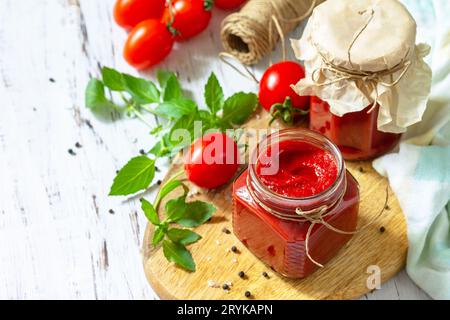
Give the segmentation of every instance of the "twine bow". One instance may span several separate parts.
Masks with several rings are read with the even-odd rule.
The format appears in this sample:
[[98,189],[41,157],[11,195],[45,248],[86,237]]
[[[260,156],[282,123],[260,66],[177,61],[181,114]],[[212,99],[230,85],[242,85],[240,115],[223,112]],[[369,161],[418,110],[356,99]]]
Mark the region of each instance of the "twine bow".
[[[296,209],[296,214],[311,224],[308,228],[305,240],[305,251],[307,256],[310,260],[312,262],[319,267],[323,268],[323,265],[312,258],[309,251],[309,240],[313,229],[316,224],[321,224],[333,231],[337,233],[351,235],[360,231],[345,231],[334,227],[325,221],[324,219],[330,211],[330,207],[326,206],[322,206],[317,209],[309,211],[303,211],[299,208]],[[342,196],[338,202],[342,202]]]

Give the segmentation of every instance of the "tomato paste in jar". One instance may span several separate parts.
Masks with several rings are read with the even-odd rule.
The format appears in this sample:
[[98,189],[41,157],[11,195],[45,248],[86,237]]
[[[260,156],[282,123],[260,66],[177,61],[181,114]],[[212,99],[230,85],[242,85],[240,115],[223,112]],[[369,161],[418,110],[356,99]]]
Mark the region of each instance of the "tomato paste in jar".
[[[359,187],[355,179],[348,173],[338,148],[324,136],[306,129],[288,129],[270,135],[261,143],[253,154],[249,167],[233,184],[233,229],[235,234],[253,254],[282,275],[292,278],[304,278],[316,270],[319,264],[325,264],[336,255],[343,245],[351,239],[351,232],[356,229],[359,206]],[[298,212],[318,214],[332,227],[348,233],[335,232],[322,223],[312,222],[304,219]]]
[[370,106],[361,111],[348,113],[340,117],[335,115],[331,112],[329,104],[316,97],[311,97],[310,122],[310,129],[320,132],[330,139],[338,146],[346,160],[363,160],[372,159],[388,152],[396,147],[401,138],[401,134],[388,133],[379,131],[377,127],[377,122],[379,110],[379,105],[374,108]]
[[[258,162],[256,166],[256,173],[263,185],[264,185],[273,192],[284,196],[294,198],[308,197],[322,192],[330,186],[337,178],[337,166],[330,152],[314,145],[303,141],[288,140],[286,141],[280,141],[277,147],[277,155],[269,157],[267,163],[262,163]],[[274,161],[278,161],[276,174],[264,174],[265,169],[269,170],[275,166]],[[273,153],[272,147],[268,146],[267,153]]]

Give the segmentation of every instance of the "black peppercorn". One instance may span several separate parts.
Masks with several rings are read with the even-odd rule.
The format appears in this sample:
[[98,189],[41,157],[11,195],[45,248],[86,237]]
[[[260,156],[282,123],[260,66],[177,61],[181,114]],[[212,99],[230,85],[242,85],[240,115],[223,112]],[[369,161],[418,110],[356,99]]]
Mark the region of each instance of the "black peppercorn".
[[113,209],[110,209],[109,212],[110,214],[114,214],[115,213]]
[[383,225],[382,227],[380,227],[379,231],[381,232],[379,233],[384,233],[386,229],[385,228]]
[[222,290],[229,290],[230,288],[228,284],[223,284],[222,288],[224,289]]
[[245,275],[244,271],[241,271],[238,273],[239,277],[243,279],[245,276]]
[[158,180],[157,183],[158,186],[162,184],[162,181],[160,180]]
[[82,145],[78,142],[75,143],[76,148],[82,148]]
[[231,251],[235,253],[239,251],[238,250],[236,246],[232,246],[231,249]]
[[268,272],[263,272],[262,274],[265,278],[269,278],[268,274],[266,273]]
[[147,153],[142,149],[138,152],[142,155],[145,155]]
[[246,291],[245,293],[245,297],[250,298],[252,295],[250,291]]
[[73,150],[74,149],[68,149],[68,153],[73,156],[77,155],[76,154]]
[[225,227],[222,229],[222,232],[226,234],[230,234],[232,232],[230,230]]

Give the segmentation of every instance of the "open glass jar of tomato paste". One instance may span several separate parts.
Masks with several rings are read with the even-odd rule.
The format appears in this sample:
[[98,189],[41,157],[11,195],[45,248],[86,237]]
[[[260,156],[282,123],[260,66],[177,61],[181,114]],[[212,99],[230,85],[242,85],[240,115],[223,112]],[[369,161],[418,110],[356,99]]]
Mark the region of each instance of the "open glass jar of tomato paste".
[[233,184],[233,229],[235,234],[250,251],[265,263],[284,276],[294,278],[304,278],[335,256],[345,243],[349,241],[356,228],[359,208],[359,189],[357,181],[347,171],[339,149],[328,139],[322,135],[306,129],[287,129],[270,135],[261,142],[251,156],[249,167]]
[[340,148],[346,160],[365,160],[377,157],[393,149],[409,126],[421,121],[426,106],[431,84],[431,70],[424,60],[430,50],[429,46],[422,44],[416,45],[416,23],[403,4],[396,0],[337,0],[326,1],[315,8],[309,20],[301,39],[291,41],[297,58],[304,61],[306,77],[295,85],[294,89],[298,94],[312,97],[310,116],[310,128],[327,136]]

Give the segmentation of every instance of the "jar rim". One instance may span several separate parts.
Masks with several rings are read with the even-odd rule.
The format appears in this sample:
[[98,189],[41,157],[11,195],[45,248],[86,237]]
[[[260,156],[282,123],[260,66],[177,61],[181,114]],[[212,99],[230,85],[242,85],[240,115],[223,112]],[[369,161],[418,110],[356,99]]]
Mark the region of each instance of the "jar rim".
[[[274,199],[281,201],[285,201],[289,203],[296,203],[300,206],[305,203],[329,197],[337,192],[345,178],[346,169],[343,157],[338,147],[329,139],[323,135],[308,129],[302,128],[293,128],[280,130],[265,137],[256,147],[251,156],[249,168],[249,176],[255,187],[260,191]],[[256,173],[256,167],[259,158],[267,149],[272,144],[268,144],[271,140],[278,142],[288,140],[292,140],[303,141],[327,150],[330,152],[335,160],[338,167],[338,173],[336,178],[331,185],[319,193],[305,197],[293,197],[280,194],[273,191],[264,184]]]

